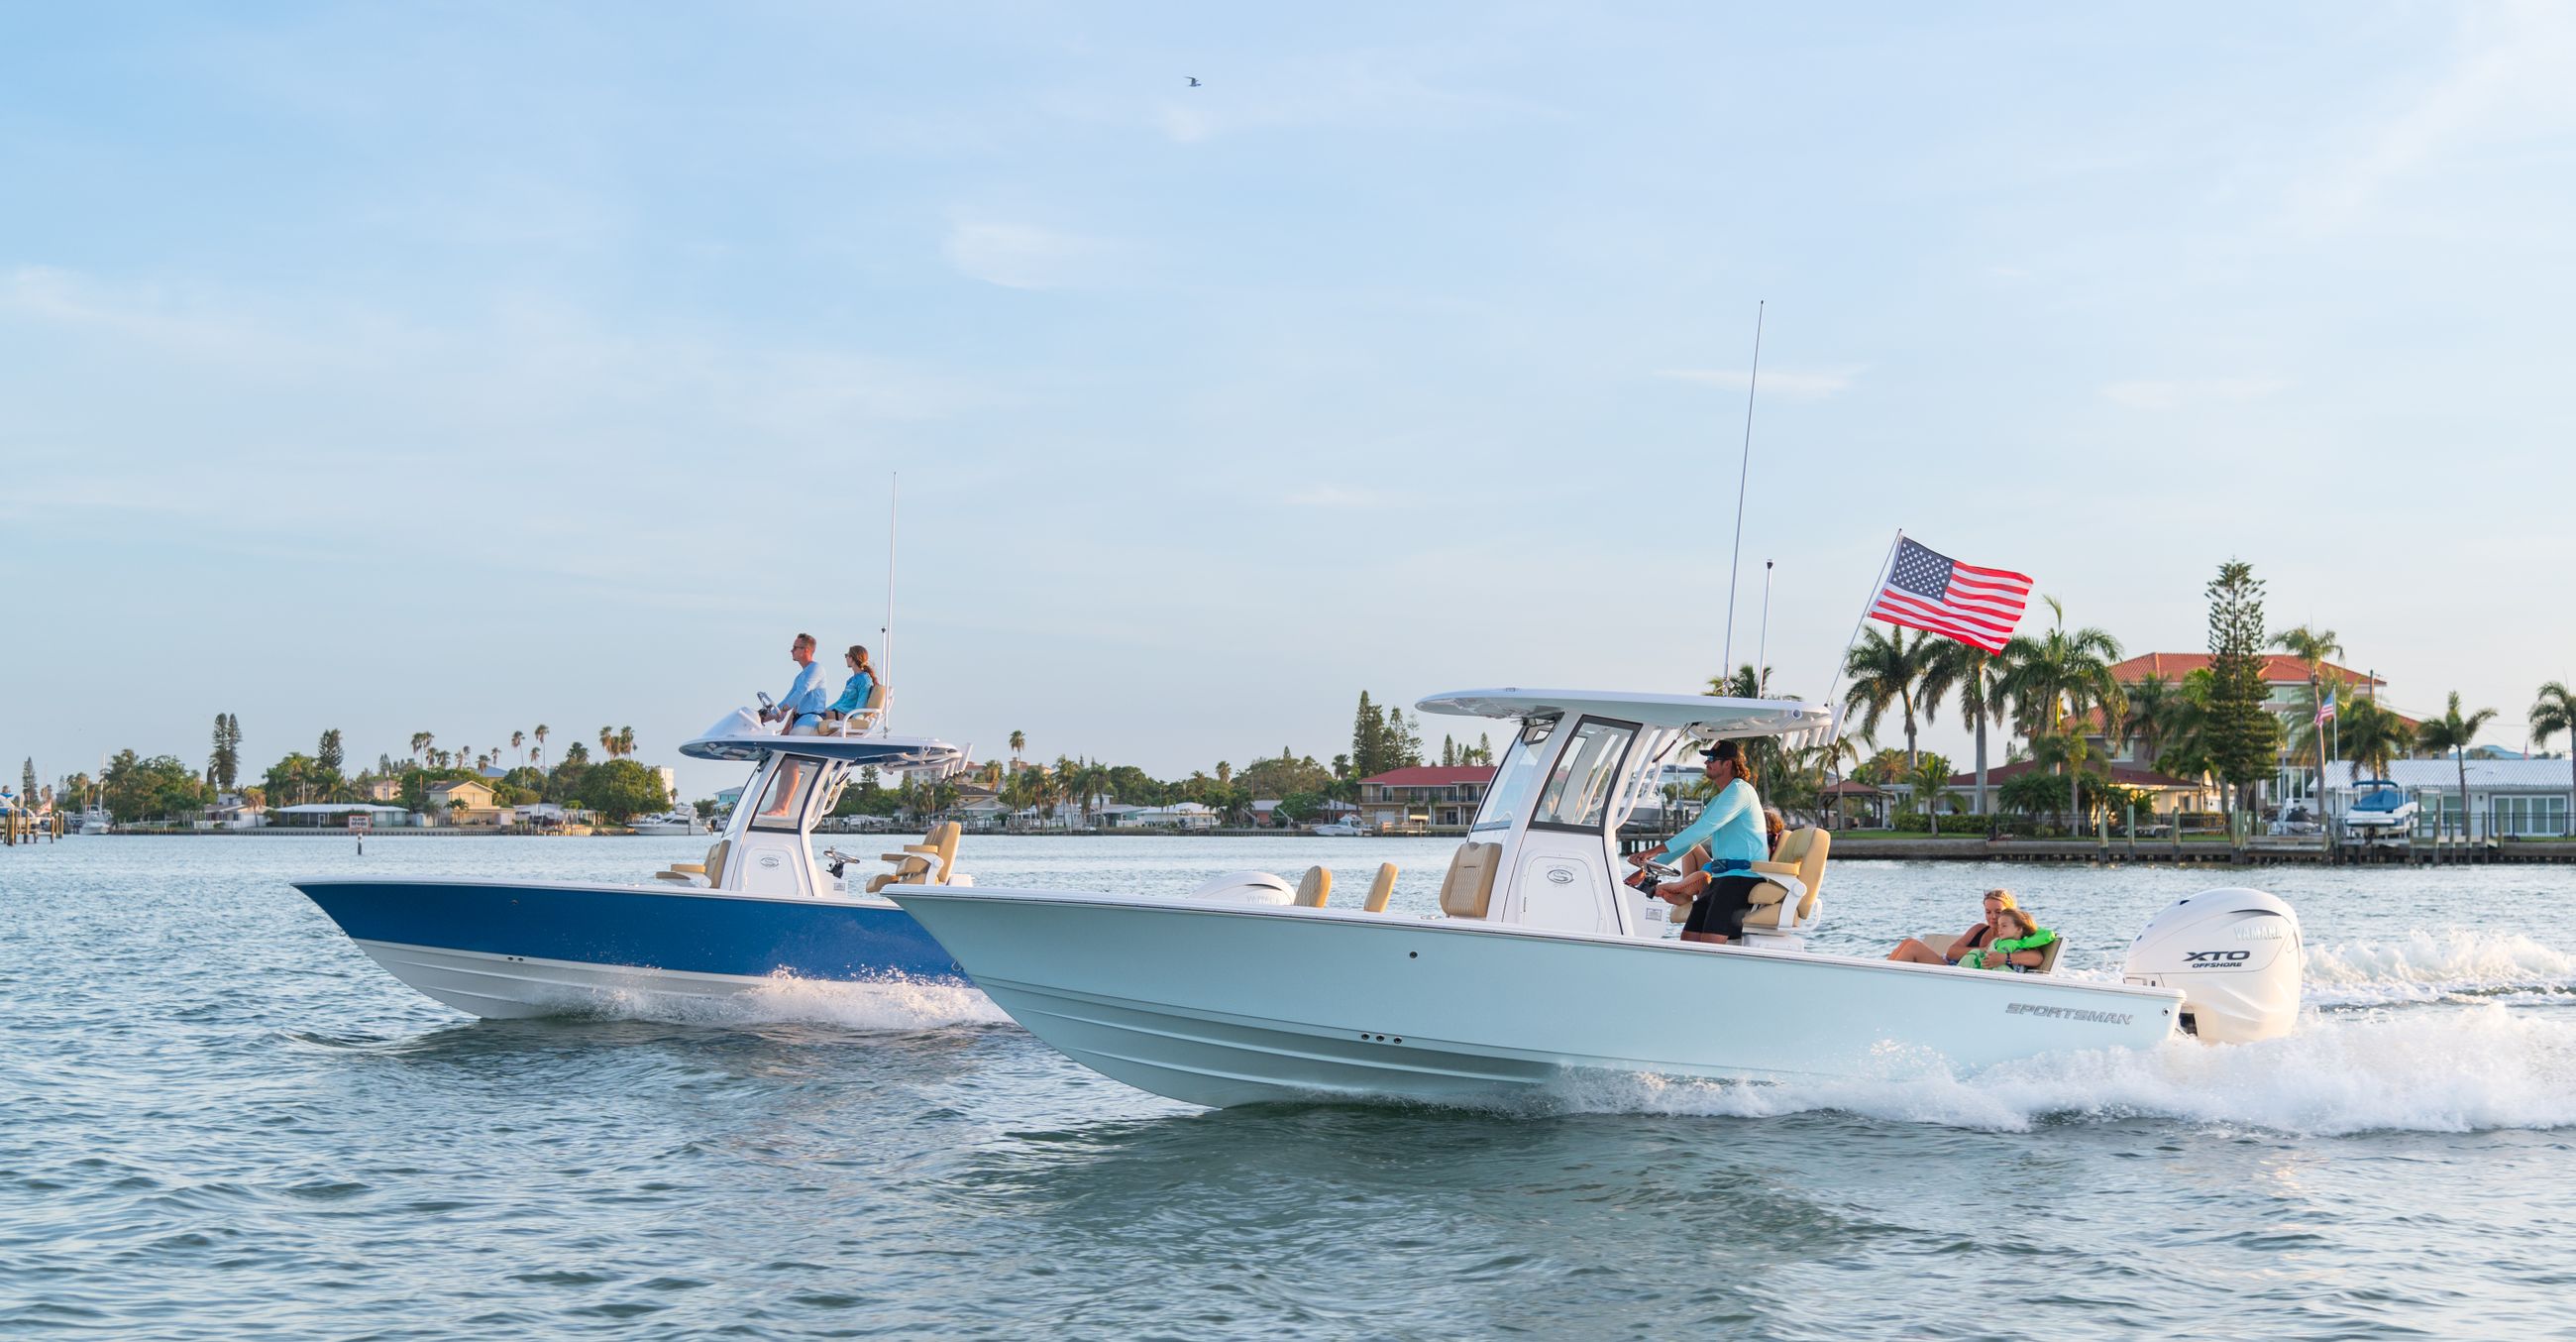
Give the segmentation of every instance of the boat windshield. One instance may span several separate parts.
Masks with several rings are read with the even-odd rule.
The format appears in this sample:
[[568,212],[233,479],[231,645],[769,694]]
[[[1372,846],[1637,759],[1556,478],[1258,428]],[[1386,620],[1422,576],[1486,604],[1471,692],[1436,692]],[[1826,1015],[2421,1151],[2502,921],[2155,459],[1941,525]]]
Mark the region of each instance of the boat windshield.
[[2402,803],[2403,795],[2401,791],[2391,786],[2381,786],[2361,796],[2354,802],[2353,809],[2360,811],[2393,811]]
[[1531,824],[1592,830],[1602,828],[1620,776],[1618,771],[1635,732],[1634,726],[1587,718],[1579,724],[1550,774],[1531,820]]
[[821,761],[793,755],[782,757],[772,775],[770,786],[763,794],[762,801],[751,822],[753,829],[794,831],[801,827],[806,794],[820,772]]
[[1471,827],[1471,832],[1511,829],[1524,814],[1541,781],[1539,768],[1544,752],[1542,748],[1558,723],[1552,716],[1526,723],[1509,747]]

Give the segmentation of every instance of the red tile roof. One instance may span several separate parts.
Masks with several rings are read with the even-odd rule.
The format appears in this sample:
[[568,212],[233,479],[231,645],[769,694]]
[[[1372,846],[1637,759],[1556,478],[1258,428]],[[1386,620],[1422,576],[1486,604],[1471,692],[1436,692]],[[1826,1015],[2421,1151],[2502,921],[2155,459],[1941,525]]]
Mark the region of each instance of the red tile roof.
[[1470,783],[1489,783],[1497,772],[1494,766],[1414,766],[1394,770],[1365,778],[1362,783],[1401,787],[1447,786]]
[[[2190,673],[2208,667],[2213,658],[2207,653],[2149,653],[2123,660],[2110,667],[2113,678],[2124,684],[2134,684],[2152,675],[2178,682]],[[2302,661],[2286,654],[2266,654],[2261,678],[2268,684],[2306,684],[2308,679],[2307,665]],[[2323,671],[2357,685],[2366,679],[2365,675],[2330,663],[2321,663]],[[2385,685],[2385,680],[2373,680],[2374,684]]]

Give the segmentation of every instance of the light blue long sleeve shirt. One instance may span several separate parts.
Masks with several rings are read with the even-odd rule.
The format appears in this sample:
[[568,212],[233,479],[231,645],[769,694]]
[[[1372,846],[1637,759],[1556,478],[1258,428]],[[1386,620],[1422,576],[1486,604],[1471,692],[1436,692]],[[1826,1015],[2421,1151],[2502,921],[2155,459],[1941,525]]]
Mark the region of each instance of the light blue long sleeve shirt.
[[826,703],[823,681],[823,670],[819,663],[809,663],[802,666],[779,702],[779,709],[800,718],[819,715]]
[[1769,851],[1762,804],[1754,787],[1739,777],[1709,801],[1695,822],[1668,841],[1659,857],[1666,862],[1700,843],[1707,842],[1713,863],[1767,861]]
[[828,710],[848,716],[863,709],[875,683],[872,676],[865,670],[852,675],[847,681],[839,698],[830,705]]

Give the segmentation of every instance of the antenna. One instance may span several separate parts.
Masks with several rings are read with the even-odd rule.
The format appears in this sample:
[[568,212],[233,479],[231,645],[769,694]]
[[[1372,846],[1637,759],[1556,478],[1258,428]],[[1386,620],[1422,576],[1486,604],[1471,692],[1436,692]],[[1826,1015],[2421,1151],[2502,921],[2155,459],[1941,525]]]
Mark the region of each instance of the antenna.
[[[895,583],[897,550],[896,546],[899,517],[899,471],[890,475],[889,542],[885,623],[881,628],[881,646],[884,654],[879,664],[882,673],[881,678],[889,684],[893,662]],[[878,734],[886,734],[890,729],[891,708],[893,697],[890,691],[885,697],[885,702],[877,724]]]
[[1756,698],[1766,697],[1767,691],[1767,620],[1774,561],[1766,559],[1765,563],[1763,603],[1756,663],[1757,673]]
[[1721,676],[1731,676],[1733,670],[1731,648],[1738,571],[1740,567],[1741,538],[1746,482],[1749,477],[1749,455],[1764,313],[1767,302],[1758,301],[1752,368],[1748,380],[1748,397],[1742,460],[1740,465],[1738,505],[1736,515],[1733,559],[1731,564],[1728,609],[1721,669]]

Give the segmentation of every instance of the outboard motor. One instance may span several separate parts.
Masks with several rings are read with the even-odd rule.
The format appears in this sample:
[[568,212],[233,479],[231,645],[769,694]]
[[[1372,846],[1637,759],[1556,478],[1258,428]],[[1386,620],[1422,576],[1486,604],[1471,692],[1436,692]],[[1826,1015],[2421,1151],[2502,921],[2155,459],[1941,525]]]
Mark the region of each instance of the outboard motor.
[[2130,947],[2122,971],[2126,983],[2181,989],[2186,994],[2179,1017],[2182,1030],[2206,1042],[2243,1043],[2287,1035],[2294,1027],[2301,1003],[2303,967],[2301,929],[2294,909],[2276,895],[2249,888],[2217,888],[2184,898],[2152,918]]

